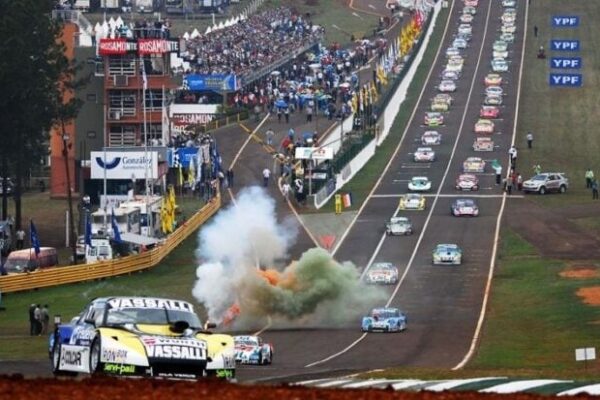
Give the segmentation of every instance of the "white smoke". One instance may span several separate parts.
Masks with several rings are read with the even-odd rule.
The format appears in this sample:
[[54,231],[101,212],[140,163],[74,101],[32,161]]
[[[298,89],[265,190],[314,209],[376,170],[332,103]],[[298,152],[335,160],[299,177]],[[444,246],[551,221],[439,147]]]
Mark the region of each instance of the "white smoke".
[[270,316],[276,322],[288,324],[301,319],[306,326],[308,317],[313,324],[325,321],[337,323],[356,318],[369,305],[383,299],[383,291],[364,286],[360,281],[357,269],[351,263],[339,264],[323,249],[313,249],[303,254],[298,261],[279,269],[280,273],[269,271],[280,278],[279,284],[271,284],[257,272],[257,268],[276,268],[276,261],[288,257],[288,250],[296,238],[297,226],[292,219],[278,223],[275,210],[275,202],[260,187],[250,187],[240,192],[235,204],[220,212],[211,223],[200,231],[200,243],[197,256],[201,264],[197,269],[197,280],[192,293],[206,307],[210,321],[221,322],[228,309],[234,304],[239,306],[242,315],[235,322],[248,326]]

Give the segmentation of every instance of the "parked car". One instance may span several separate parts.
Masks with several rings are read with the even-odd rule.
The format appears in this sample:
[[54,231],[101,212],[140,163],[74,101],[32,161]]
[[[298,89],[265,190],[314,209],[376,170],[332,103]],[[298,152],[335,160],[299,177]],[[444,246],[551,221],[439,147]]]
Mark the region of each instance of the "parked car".
[[568,179],[563,172],[545,172],[536,175],[533,177],[523,182],[523,191],[526,193],[534,193],[545,194],[551,192],[565,193],[570,185]]
[[13,251],[9,254],[4,265],[4,270],[8,273],[15,273],[30,272],[40,269],[50,268],[58,265],[58,254],[56,249],[52,247],[41,247],[39,253],[35,256],[35,249],[32,248]]

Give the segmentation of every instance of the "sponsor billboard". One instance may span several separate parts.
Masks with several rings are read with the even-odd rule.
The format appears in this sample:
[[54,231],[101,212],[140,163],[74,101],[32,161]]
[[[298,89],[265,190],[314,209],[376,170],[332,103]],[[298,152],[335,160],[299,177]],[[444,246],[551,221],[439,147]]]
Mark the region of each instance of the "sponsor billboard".
[[550,49],[554,51],[580,51],[580,41],[573,39],[552,39],[550,42]]
[[582,74],[572,74],[554,73],[549,74],[549,86],[576,87],[582,87],[583,81]]
[[158,153],[154,151],[150,151],[146,152],[142,151],[131,152],[115,151],[97,151],[91,153],[91,179],[103,179],[105,175],[107,179],[143,179],[147,178],[154,179],[158,178]]
[[550,60],[550,68],[557,69],[582,69],[582,57],[552,57]]
[[174,53],[179,52],[179,40],[159,39],[146,39],[130,40],[123,38],[105,38],[99,40],[97,51],[99,55],[122,55],[130,53],[136,53],[143,56],[144,55]]
[[295,158],[298,159],[328,160],[333,159],[333,149],[328,147],[297,147],[295,150]]
[[552,27],[555,28],[562,28],[564,27],[568,28],[573,27],[578,27],[579,25],[580,19],[579,21],[579,16],[565,15],[563,16],[559,15],[557,16],[552,16]]
[[233,74],[191,74],[184,77],[183,87],[191,91],[202,91],[206,90],[221,91],[234,91],[239,89],[238,78]]

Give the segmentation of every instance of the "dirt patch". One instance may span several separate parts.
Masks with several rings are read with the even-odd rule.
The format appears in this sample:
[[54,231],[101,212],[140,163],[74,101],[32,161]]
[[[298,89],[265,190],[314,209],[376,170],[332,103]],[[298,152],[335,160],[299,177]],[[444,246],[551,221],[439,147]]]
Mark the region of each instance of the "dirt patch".
[[600,306],[600,286],[593,286],[591,287],[586,287],[578,289],[576,293],[578,297],[580,297],[584,303],[589,305],[596,306]]
[[[594,235],[571,221],[558,210],[543,207],[535,202],[525,198],[520,200],[515,199],[508,202],[507,211],[503,219],[503,223],[520,235],[535,247],[542,256],[561,259],[574,260],[588,260],[600,258],[600,240]],[[592,204],[588,206],[588,215],[594,215],[599,208]],[[582,213],[583,204],[577,208],[577,212]]]
[[597,266],[591,265],[570,265],[565,269],[558,274],[563,278],[582,279],[587,279],[596,278],[600,276]]

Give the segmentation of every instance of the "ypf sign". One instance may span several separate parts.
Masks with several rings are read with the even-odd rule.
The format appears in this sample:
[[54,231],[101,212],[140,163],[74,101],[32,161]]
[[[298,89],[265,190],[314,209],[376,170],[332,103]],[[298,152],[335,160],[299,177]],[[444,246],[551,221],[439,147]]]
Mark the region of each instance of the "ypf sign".
[[[550,50],[561,54],[554,54],[550,59],[550,72],[548,78],[549,85],[553,87],[581,87],[583,84],[583,75],[580,73],[568,73],[582,69],[582,58],[563,54],[569,52],[579,52],[581,49],[581,42],[576,38],[570,38],[566,39],[550,39]],[[555,15],[551,17],[551,26],[553,30],[567,28],[567,29],[580,27],[580,17],[576,15]],[[552,70],[571,70],[569,71],[554,71]]]

